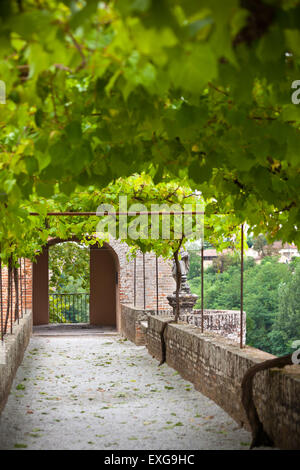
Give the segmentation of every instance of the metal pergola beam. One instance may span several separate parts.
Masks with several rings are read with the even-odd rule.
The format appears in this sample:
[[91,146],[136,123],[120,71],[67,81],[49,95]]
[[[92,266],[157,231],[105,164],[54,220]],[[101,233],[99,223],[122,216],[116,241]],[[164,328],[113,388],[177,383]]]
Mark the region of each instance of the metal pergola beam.
[[203,334],[204,328],[204,243],[202,239],[201,250],[201,331]]
[[[48,212],[44,217],[53,216],[96,216],[100,217],[105,216],[121,216],[128,215],[126,216],[148,215],[204,215],[204,212],[196,211],[171,211],[167,212],[159,211],[148,211],[126,212],[118,212],[120,211],[113,212],[103,211],[100,216],[99,212]],[[43,216],[36,212],[32,212],[28,214],[31,216]]]

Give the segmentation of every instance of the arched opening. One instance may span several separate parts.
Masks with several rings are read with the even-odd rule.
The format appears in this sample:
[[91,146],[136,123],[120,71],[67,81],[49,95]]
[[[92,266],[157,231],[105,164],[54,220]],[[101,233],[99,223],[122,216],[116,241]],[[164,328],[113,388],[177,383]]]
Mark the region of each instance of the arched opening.
[[49,246],[48,250],[49,256],[49,323],[57,323],[90,324],[90,319],[89,313],[90,307],[90,249],[83,244],[73,241],[65,241]]
[[[95,244],[90,247],[89,263],[90,269],[89,310],[89,325],[100,326],[120,327],[119,288],[119,262],[118,257],[114,250],[106,243],[101,247]],[[49,250],[54,245],[68,241],[78,242],[77,238],[73,237],[66,240],[62,240],[57,238],[50,240],[33,265],[33,325],[45,325],[49,324]],[[72,312],[72,307],[69,311]]]

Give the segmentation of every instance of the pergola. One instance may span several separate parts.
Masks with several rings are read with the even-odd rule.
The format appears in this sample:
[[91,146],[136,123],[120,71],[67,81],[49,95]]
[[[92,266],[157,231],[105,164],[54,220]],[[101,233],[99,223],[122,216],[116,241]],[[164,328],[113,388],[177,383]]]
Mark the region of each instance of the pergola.
[[[20,265],[19,270],[11,267],[9,262],[8,271],[7,302],[6,316],[4,313],[4,289],[2,275],[2,264],[0,259],[0,310],[1,332],[1,341],[4,342],[4,336],[7,332],[8,319],[10,315],[10,330],[12,334],[13,318],[13,299],[12,272],[14,272],[15,294],[15,321],[19,322],[19,318],[23,316],[24,311],[26,307],[26,281],[25,260],[23,260],[23,277],[22,274],[22,260],[20,260]],[[241,265],[240,288],[240,348],[243,348],[243,305],[244,283],[244,226],[242,223],[241,228]],[[201,248],[201,332],[204,333],[204,245],[202,239]],[[161,211],[119,212],[121,211],[111,212],[106,211],[100,216],[118,216],[125,215],[129,216],[144,215],[166,215],[166,212]],[[86,217],[93,216],[99,216],[98,212],[48,212],[46,217],[55,217],[78,216]],[[158,302],[159,290],[159,267],[158,258],[156,255],[156,314],[159,314]],[[143,252],[143,291],[144,309],[146,309],[146,296],[145,255]],[[205,215],[205,212],[195,211],[186,212],[170,211],[170,214],[175,215]],[[134,259],[134,306],[136,306],[136,259]],[[39,213],[31,212],[30,216],[39,216]]]

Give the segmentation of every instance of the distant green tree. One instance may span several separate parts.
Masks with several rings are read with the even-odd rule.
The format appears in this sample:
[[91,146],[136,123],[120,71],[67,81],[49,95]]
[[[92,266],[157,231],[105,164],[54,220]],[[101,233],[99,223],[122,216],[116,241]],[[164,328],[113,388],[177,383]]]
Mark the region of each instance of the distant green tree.
[[261,234],[253,240],[253,244],[252,246],[254,250],[258,252],[259,255],[264,256],[264,248],[267,244],[267,241],[264,235]]
[[269,335],[272,330],[275,319],[278,309],[278,287],[280,283],[286,281],[289,275],[289,269],[287,265],[278,262],[276,258],[272,257],[265,257],[260,265],[256,265],[245,273],[244,305],[247,316],[247,344],[271,353],[274,352],[271,339]]
[[[257,251],[262,258],[265,257],[275,256],[279,254],[279,253],[278,249],[273,246],[273,244],[268,244],[267,241],[266,237],[262,234],[260,234],[260,235],[252,240],[252,245],[253,249]],[[248,240],[247,242],[248,246],[249,246]],[[251,240],[250,243],[251,245]]]
[[[246,256],[244,266],[244,306],[247,316],[247,344],[277,355],[290,351],[290,343],[295,339],[300,339],[300,297],[299,293],[300,259],[296,260],[289,265],[279,263],[277,257],[264,257],[261,264],[255,264],[254,259]],[[215,309],[240,309],[240,262],[239,257],[231,256],[223,271],[217,271],[213,265],[205,269],[204,284],[204,307]],[[199,274],[193,277],[193,273],[201,272],[197,263],[201,262],[200,257],[193,260],[193,270],[190,274],[190,284],[192,292],[200,296],[195,307],[200,308],[201,298],[201,279]]]
[[279,301],[278,308],[278,312],[275,319],[273,328],[269,335],[272,345],[273,353],[277,355],[283,355],[292,352],[291,343],[296,340],[300,340],[300,260],[295,260],[294,264],[290,264],[290,271],[291,275],[283,282],[279,286],[278,292]]
[[222,273],[227,270],[230,266],[237,265],[239,264],[239,256],[220,253],[217,257],[217,258],[213,260],[212,266],[215,272],[220,272]]
[[88,292],[90,280],[89,277],[89,248],[74,242],[64,242],[51,247],[49,250],[49,282],[50,292],[63,293],[75,293]]
[[189,251],[190,259],[190,267],[188,275],[188,279],[192,279],[201,276],[201,252],[195,251]]

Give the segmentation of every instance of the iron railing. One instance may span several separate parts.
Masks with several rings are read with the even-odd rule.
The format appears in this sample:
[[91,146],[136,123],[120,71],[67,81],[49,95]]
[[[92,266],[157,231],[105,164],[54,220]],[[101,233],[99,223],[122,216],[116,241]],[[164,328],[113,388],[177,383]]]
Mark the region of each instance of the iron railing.
[[89,323],[89,315],[90,295],[87,293],[50,293],[49,296],[49,323]]

